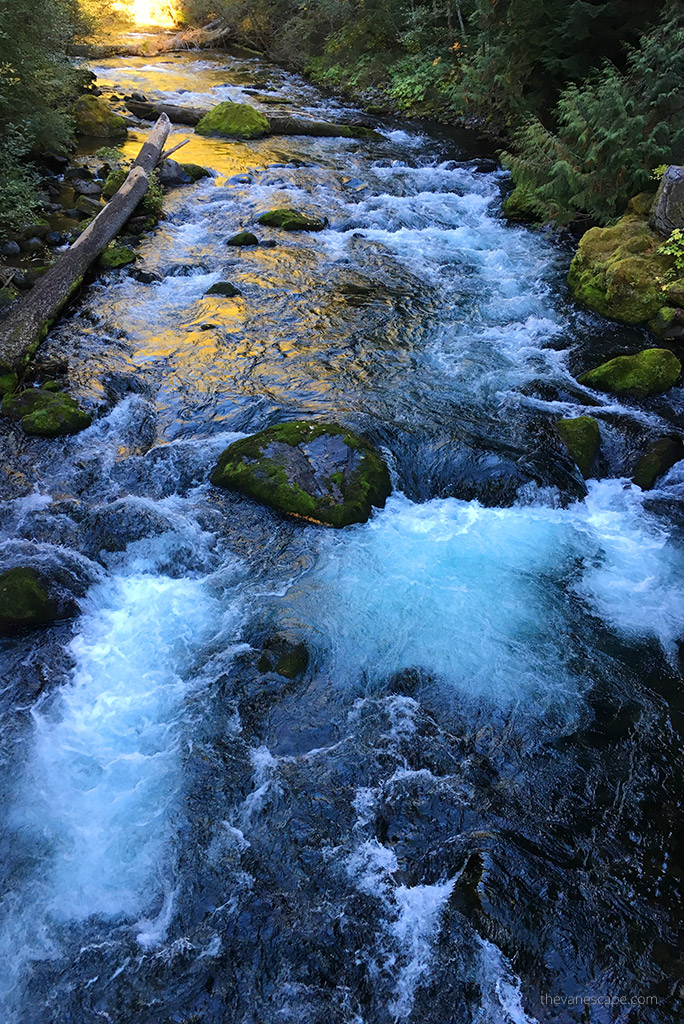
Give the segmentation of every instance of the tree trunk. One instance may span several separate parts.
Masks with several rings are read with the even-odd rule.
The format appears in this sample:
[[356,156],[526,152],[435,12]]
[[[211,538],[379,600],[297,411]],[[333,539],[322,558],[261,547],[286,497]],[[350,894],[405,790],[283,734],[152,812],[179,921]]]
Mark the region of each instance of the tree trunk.
[[[322,137],[360,137],[371,136],[375,134],[369,127],[357,124],[351,125],[337,125],[325,122],[312,121],[289,116],[267,116],[272,135],[296,135]],[[146,101],[128,100],[126,104],[128,110],[139,118],[151,120],[164,112],[173,123],[195,125],[208,112],[197,108]]]
[[86,272],[121,229],[145,195],[149,186],[149,176],[156,165],[170,130],[170,123],[167,116],[162,113],[149,135],[123,185],[75,242],[37,283],[24,299],[12,309],[0,326],[0,372],[22,372],[28,360],[46,335],[50,327],[69,298],[80,285]]

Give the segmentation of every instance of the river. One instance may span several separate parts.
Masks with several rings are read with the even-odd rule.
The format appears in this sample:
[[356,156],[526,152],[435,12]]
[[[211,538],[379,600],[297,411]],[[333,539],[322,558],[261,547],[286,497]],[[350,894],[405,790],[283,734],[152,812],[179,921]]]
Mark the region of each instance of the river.
[[[545,1022],[660,1024],[681,1019],[675,980],[680,661],[684,591],[684,463],[674,467],[653,492],[643,493],[627,479],[646,441],[684,423],[681,388],[645,403],[622,403],[579,387],[573,374],[609,356],[649,344],[647,334],[609,323],[573,305],[565,284],[571,246],[501,219],[500,202],[508,181],[473,133],[380,122],[377,140],[287,138],[226,142],[193,135],[178,157],[213,169],[215,176],[167,193],[164,219],[138,250],[151,284],[120,271],[98,279],[52,332],[38,354],[44,368],[68,362],[68,389],[98,415],[89,430],[64,441],[30,439],[4,422],[1,567],[36,565],[76,595],[79,615],[40,633],[2,642],[3,803],[0,1004],[3,1024],[319,1024],[529,1024]],[[339,422],[366,434],[386,455],[394,494],[367,524],[336,531],[295,523],[207,482],[217,455],[234,439],[297,416]],[[205,107],[257,88],[290,101],[282,110],[333,120],[354,112],[297,77],[244,55],[196,54],[106,60],[94,68],[104,95],[134,92]],[[267,209],[288,205],[330,218],[327,230],[309,235],[259,231],[278,245],[233,251],[224,242]],[[554,419],[585,412],[601,422],[602,455],[587,493],[552,428]],[[309,668],[294,681],[259,671],[259,654],[274,636],[309,647]],[[204,297],[209,285],[226,278],[240,287],[237,298]],[[135,153],[144,135],[131,131],[126,151]]]

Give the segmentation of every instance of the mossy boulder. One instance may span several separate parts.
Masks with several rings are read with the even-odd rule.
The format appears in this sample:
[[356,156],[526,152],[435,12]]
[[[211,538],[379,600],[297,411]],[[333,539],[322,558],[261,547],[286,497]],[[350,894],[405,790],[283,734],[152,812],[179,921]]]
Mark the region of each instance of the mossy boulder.
[[620,396],[643,398],[663,393],[671,388],[677,381],[681,373],[681,363],[673,353],[667,349],[649,348],[633,355],[616,357],[578,377],[579,383],[596,390],[609,392]]
[[183,170],[188,176],[192,182],[212,176],[211,171],[203,166],[192,163],[180,163],[180,165]]
[[84,95],[79,98],[75,105],[74,112],[77,133],[80,135],[101,138],[121,138],[127,134],[127,128],[126,123],[122,117],[113,113],[105,101],[93,95]]
[[245,230],[239,232],[227,239],[226,243],[228,246],[243,247],[255,246],[259,244],[257,236],[250,232]]
[[523,223],[530,223],[540,220],[534,203],[532,190],[518,184],[502,204],[502,212],[509,221]]
[[680,308],[684,308],[684,277],[667,284],[664,290],[664,296],[668,305]]
[[[148,217],[160,218],[163,208],[163,190],[157,174],[151,173],[149,187],[145,195],[136,208],[133,216],[140,215]],[[122,186],[130,171],[124,168],[115,168],[109,173],[102,190],[102,194],[105,199],[111,199]]]
[[3,398],[1,408],[2,414],[16,421],[20,421],[25,432],[30,435],[49,437],[74,434],[88,427],[91,422],[91,416],[81,408],[75,400],[66,394],[45,389],[31,388],[16,394],[7,395]]
[[221,102],[201,118],[196,127],[197,135],[212,136],[229,138],[250,139],[260,138],[270,133],[270,125],[268,119],[260,112],[248,104],[229,102]]
[[8,307],[19,298],[19,292],[11,286],[0,287],[0,309],[6,308]]
[[102,189],[102,194],[105,199],[111,199],[123,184],[129,172],[123,168],[114,168],[109,174]]
[[678,462],[684,459],[684,444],[680,438],[670,437],[663,437],[651,444],[637,464],[631,481],[643,490],[649,490],[655,485],[656,481]]
[[101,255],[98,261],[98,267],[103,270],[109,270],[121,268],[133,264],[137,259],[137,254],[131,249],[125,246],[110,243]]
[[373,506],[383,507],[391,491],[389,474],[383,459],[368,442],[337,425],[296,421],[277,425],[234,443],[222,453],[211,477],[214,485],[239,491],[286,514],[339,528],[368,520]]
[[582,237],[568,274],[568,283],[576,299],[605,316],[630,324],[654,327],[654,322],[663,303],[663,287],[673,268],[673,259],[658,252],[663,240],[650,227],[644,216],[628,213],[614,225],[603,228],[595,227],[586,232]]
[[322,219],[310,216],[294,209],[281,208],[265,212],[258,217],[258,222],[265,226],[280,228],[287,231],[321,231],[327,226],[328,222],[327,218]]
[[222,281],[214,284],[209,288],[205,294],[207,296],[235,297],[241,295],[240,290],[235,286],[229,282]]
[[0,634],[11,635],[24,629],[38,627],[53,621],[57,616],[57,608],[37,574],[31,568],[19,567],[3,572],[0,576]]
[[10,394],[15,391],[19,380],[17,372],[7,367],[0,367],[0,397]]
[[556,423],[556,428],[569,453],[579,468],[584,478],[588,478],[599,447],[600,440],[599,427],[595,418],[588,416],[582,416],[574,418],[562,419]]

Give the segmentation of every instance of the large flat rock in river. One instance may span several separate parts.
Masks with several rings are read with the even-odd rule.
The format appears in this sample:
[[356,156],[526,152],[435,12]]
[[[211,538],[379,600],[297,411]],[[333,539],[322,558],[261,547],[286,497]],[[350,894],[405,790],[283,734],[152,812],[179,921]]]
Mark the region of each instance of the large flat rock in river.
[[295,421],[277,425],[234,443],[222,453],[211,477],[213,485],[237,490],[286,514],[337,527],[364,522],[369,518],[373,506],[383,507],[392,489],[386,464],[378,453],[367,441],[336,425]]

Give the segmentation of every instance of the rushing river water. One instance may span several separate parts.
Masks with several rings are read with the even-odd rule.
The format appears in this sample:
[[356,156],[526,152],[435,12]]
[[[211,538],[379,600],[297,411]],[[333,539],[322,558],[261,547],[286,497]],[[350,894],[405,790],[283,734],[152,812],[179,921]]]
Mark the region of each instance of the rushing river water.
[[[141,265],[161,278],[146,284],[118,271],[94,283],[42,346],[37,371],[51,375],[67,360],[69,389],[98,414],[90,429],[66,441],[33,440],[4,425],[1,565],[34,564],[76,597],[79,615],[40,634],[3,641],[3,803],[0,1003],[2,1024],[323,1024],[530,1024],[534,1021],[651,1024],[680,1020],[676,968],[679,641],[684,611],[684,465],[676,467],[647,495],[627,482],[643,444],[682,422],[682,390],[648,402],[622,404],[577,386],[572,372],[649,340],[574,307],[563,284],[571,251],[539,233],[505,224],[499,213],[505,174],[491,169],[474,137],[379,124],[380,140],[273,138],[245,144],[192,137],[181,157],[213,168],[216,177],[168,193],[161,227],[140,245]],[[206,481],[217,456],[233,438],[300,415],[335,421],[362,431],[382,449],[393,471],[394,496],[368,523],[338,532],[296,524]],[[223,55],[108,60],[96,68],[104,94],[135,91],[201,107],[266,88],[291,102],[284,110],[338,120],[353,113],[298,79],[259,62]],[[329,228],[315,236],[261,231],[276,247],[232,251],[224,240],[269,208],[288,205],[329,217]],[[602,455],[587,493],[551,429],[555,418],[584,411],[601,423]],[[309,645],[306,675],[294,682],[258,669],[260,653],[274,636]],[[241,288],[238,299],[203,297],[209,285],[226,278]],[[572,1006],[577,997],[623,999],[622,1005]]]

